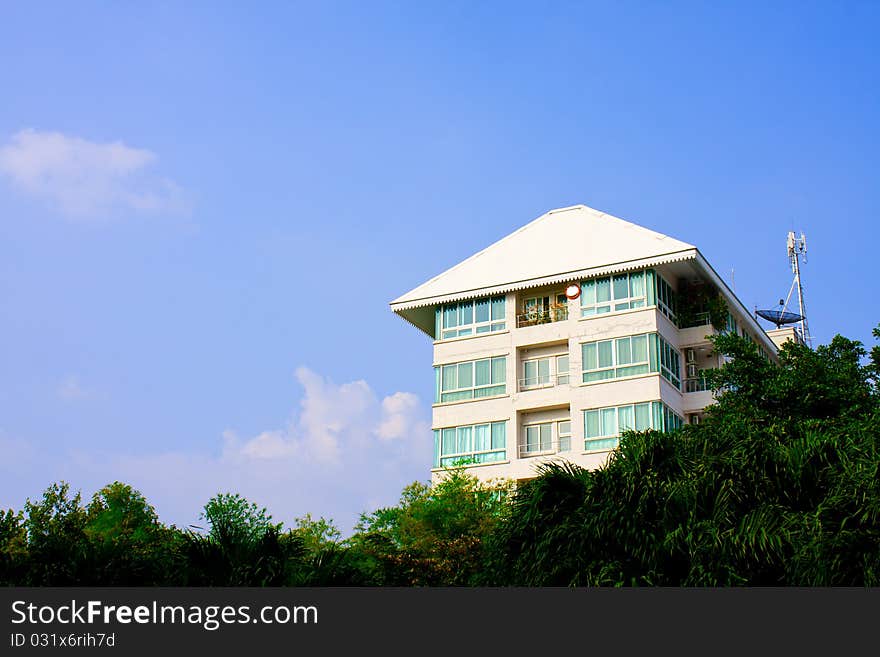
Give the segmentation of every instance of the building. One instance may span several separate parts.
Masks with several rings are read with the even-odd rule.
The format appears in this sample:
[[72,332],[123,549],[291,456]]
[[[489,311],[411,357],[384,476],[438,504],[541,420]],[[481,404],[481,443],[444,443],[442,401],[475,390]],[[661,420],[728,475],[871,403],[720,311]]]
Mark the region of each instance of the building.
[[773,339],[763,330],[695,246],[581,205],[553,210],[391,302],[392,310],[434,340],[434,478],[447,466],[462,465],[481,479],[534,477],[536,464],[561,457],[589,469],[603,465],[623,429],[671,429],[697,421],[712,398],[700,371],[720,364],[706,336],[718,331],[735,331],[755,341],[768,357],[776,358],[776,347],[792,330],[782,328]]

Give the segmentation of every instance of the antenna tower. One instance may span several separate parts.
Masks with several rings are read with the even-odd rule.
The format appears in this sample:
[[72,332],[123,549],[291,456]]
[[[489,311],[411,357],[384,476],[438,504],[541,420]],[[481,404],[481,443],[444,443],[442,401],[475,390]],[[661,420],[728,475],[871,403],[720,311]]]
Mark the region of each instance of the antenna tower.
[[807,245],[806,238],[803,232],[797,238],[794,232],[790,231],[787,238],[787,250],[794,277],[793,282],[783,308],[783,312],[788,304],[795,289],[797,290],[798,302],[798,311],[801,318],[799,323],[801,337],[804,343],[812,348],[812,342],[806,317],[804,297],[800,271],[800,261],[807,262]]

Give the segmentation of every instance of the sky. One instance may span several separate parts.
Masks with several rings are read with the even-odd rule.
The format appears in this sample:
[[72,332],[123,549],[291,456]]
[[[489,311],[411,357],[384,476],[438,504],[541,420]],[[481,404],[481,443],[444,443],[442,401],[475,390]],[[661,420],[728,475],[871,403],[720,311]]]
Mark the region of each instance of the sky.
[[217,492],[240,492],[288,524],[307,513],[332,518],[347,533],[361,514],[396,502],[404,485],[430,479],[431,341],[390,311],[388,302],[549,210],[581,203],[696,245],[749,308],[775,306],[792,282],[784,245],[788,230],[807,233],[809,259],[802,269],[808,318],[816,345],[839,333],[870,345],[879,317],[869,300],[876,265],[880,91],[880,5],[872,2],[822,3],[592,2],[48,3],[5,3],[0,30],[0,508],[20,508],[54,481],[65,480],[86,497],[116,479],[140,489],[167,524],[198,525],[200,508]]

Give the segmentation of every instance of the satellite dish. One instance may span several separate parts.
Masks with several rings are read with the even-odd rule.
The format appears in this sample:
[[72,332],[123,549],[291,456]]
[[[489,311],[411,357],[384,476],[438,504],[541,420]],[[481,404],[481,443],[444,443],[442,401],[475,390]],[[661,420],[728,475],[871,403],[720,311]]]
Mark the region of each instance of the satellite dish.
[[769,309],[765,310],[757,310],[755,311],[757,315],[775,324],[779,328],[783,325],[791,324],[799,322],[803,319],[803,316],[799,314],[782,310],[776,310]]

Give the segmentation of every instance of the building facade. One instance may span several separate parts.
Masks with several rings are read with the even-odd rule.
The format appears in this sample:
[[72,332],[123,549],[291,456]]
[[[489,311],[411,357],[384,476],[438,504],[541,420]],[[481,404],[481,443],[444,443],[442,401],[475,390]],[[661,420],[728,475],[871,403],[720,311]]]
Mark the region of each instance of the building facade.
[[698,419],[713,400],[700,372],[721,364],[707,337],[718,331],[734,331],[751,339],[772,359],[787,332],[770,338],[694,246],[581,205],[551,211],[390,303],[392,310],[433,339],[435,396],[433,402],[434,478],[448,466],[462,466],[481,479],[507,478],[521,480],[536,476],[536,464],[562,458],[589,469],[603,466],[624,429],[673,429]]

